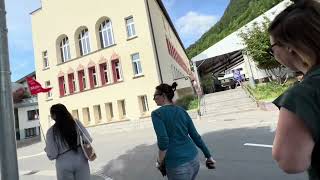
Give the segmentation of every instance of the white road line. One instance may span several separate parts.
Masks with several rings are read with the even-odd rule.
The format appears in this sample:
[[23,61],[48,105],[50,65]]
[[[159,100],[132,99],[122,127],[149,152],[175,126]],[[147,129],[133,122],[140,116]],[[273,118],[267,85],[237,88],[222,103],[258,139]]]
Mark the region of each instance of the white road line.
[[19,160],[30,158],[39,156],[47,154],[44,152],[42,152],[37,154],[26,156],[24,156],[18,157],[18,161]]
[[259,144],[245,143],[244,146],[249,146],[260,147],[264,147],[270,148],[274,147],[271,145]]
[[56,171],[54,170],[42,170],[35,174],[35,175],[40,176],[55,177],[56,175]]

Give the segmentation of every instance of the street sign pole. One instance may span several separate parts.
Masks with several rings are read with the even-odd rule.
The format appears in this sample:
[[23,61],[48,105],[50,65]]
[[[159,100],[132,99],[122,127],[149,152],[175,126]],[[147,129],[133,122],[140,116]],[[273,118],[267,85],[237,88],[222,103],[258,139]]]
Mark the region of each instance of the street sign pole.
[[5,4],[4,0],[0,0],[0,156],[1,180],[19,180],[19,175],[17,158],[16,143],[13,108],[13,103],[12,98],[10,64],[9,66],[8,44],[6,18]]

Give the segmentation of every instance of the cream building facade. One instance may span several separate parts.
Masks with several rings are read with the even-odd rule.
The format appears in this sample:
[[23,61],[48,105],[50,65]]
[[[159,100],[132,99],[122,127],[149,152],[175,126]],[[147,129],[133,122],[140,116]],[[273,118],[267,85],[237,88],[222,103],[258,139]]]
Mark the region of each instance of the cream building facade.
[[86,126],[90,126],[127,120],[136,121],[149,116],[151,111],[156,108],[153,98],[155,87],[163,82],[170,84],[175,81],[178,83],[177,97],[193,93],[192,82],[194,78],[182,43],[164,7],[161,0],[97,0],[85,1],[70,0],[66,1],[58,0],[42,0],[42,7],[31,13],[37,81],[46,86],[54,88],[47,94],[39,94],[38,99],[41,124],[45,130],[52,124],[49,111],[51,105],[58,103],[64,103],[75,118],[79,118]]

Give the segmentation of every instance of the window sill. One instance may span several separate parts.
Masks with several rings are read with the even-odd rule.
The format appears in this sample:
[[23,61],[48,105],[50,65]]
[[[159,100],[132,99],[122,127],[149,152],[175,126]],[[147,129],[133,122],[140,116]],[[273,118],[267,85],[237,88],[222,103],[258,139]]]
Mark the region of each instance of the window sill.
[[28,120],[28,122],[40,121],[38,120],[40,119],[31,119],[33,120]]
[[114,119],[111,121],[105,122],[101,122],[97,124],[86,124],[86,127],[90,128],[88,127],[94,127],[102,125],[114,124],[128,122],[131,120],[129,119],[117,119],[119,120]]
[[132,78],[134,79],[136,79],[139,78],[144,77],[144,74],[138,74],[140,75],[136,75]]
[[[143,119],[151,117],[151,115],[149,114],[142,114],[139,118],[139,119]],[[147,113],[147,112],[146,111],[146,113]]]
[[115,42],[114,44],[112,44],[108,46],[101,48],[101,50],[109,48],[117,45]]
[[117,45],[116,43],[111,45],[110,45],[106,47],[101,48],[97,50],[91,52],[85,55],[76,57],[77,58],[72,58],[68,60],[67,60],[64,62],[59,62],[57,65],[57,66],[65,64],[69,62],[74,61],[81,58],[88,56],[90,56],[90,55],[103,50],[110,48]]
[[98,89],[103,88],[105,87],[114,85],[124,82],[123,80],[119,81],[113,83],[109,83],[99,86],[91,88],[87,88],[81,91],[74,92],[71,94],[66,94],[63,96],[59,96],[60,98],[67,97],[72,95],[81,94],[81,93],[89,91]]
[[49,98],[47,98],[46,101],[52,101],[54,99],[51,97]]
[[123,82],[123,79],[119,80],[118,80],[112,84],[115,84]]
[[51,69],[49,68],[51,67],[46,67],[42,69],[43,71]]
[[127,42],[128,41],[138,38],[138,36],[136,34],[135,36],[129,37],[127,38]]

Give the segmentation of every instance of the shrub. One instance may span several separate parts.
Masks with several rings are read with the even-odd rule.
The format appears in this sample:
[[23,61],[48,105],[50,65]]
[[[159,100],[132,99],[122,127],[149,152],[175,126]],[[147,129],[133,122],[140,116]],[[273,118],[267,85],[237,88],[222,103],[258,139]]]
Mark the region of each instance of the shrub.
[[176,105],[177,105],[185,109],[186,110],[188,110],[198,108],[198,100],[196,96],[192,95],[189,95],[185,96],[181,98],[180,98],[176,101]]

